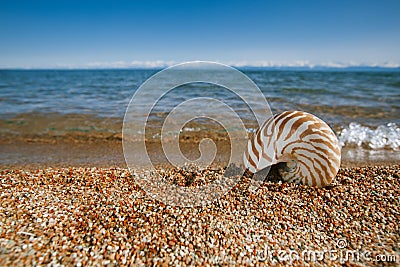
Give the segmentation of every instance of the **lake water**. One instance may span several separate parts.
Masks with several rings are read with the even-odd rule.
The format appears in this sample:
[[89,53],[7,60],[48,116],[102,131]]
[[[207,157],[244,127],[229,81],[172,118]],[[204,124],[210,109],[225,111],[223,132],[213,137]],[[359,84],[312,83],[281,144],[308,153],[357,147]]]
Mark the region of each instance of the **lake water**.
[[[375,71],[345,70],[299,70],[243,69],[242,72],[255,82],[267,99],[273,113],[288,110],[303,110],[314,114],[326,121],[335,131],[344,146],[364,147],[372,150],[383,149],[395,151],[400,150],[400,71],[396,69]],[[55,115],[63,117],[77,114],[87,116],[87,120],[103,118],[121,120],[132,96],[140,85],[159,70],[140,69],[127,69],[125,70],[0,70],[0,119],[7,120],[20,116],[27,118],[34,115],[37,119]],[[176,106],[186,100],[198,97],[208,97],[221,100],[234,109],[245,121],[250,132],[255,125],[253,117],[241,99],[228,90],[213,84],[201,83],[194,83],[175,88],[156,103],[149,120],[162,120]],[[193,111],[213,108],[200,103],[193,107]],[[157,91],[148,90],[148,97],[154,97]],[[200,131],[203,127],[195,128],[187,127],[188,131]],[[206,128],[208,121],[199,121]],[[2,129],[3,134],[8,129]]]

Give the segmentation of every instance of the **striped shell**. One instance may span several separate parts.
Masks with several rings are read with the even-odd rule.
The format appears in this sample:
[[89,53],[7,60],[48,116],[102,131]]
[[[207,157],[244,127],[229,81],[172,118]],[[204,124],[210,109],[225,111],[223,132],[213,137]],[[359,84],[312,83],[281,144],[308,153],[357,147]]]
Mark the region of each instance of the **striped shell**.
[[283,167],[278,168],[283,181],[313,186],[322,187],[329,185],[337,173],[340,166],[341,154],[338,140],[331,128],[323,121],[314,115],[300,111],[286,111],[276,115],[265,122],[262,127],[258,129],[253,137],[248,143],[248,148],[244,158],[245,165],[253,174],[267,167],[280,163]]

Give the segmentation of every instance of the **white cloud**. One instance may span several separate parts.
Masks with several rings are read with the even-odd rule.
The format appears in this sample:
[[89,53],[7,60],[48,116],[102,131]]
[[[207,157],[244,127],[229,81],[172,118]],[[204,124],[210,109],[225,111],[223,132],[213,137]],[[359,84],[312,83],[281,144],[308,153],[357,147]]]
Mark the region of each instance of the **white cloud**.
[[[400,63],[396,62],[388,61],[378,63],[374,62],[356,62],[352,61],[344,62],[335,61],[319,62],[312,62],[307,60],[287,61],[270,61],[266,60],[252,61],[245,61],[218,61],[221,63],[235,67],[264,67],[268,68],[297,67],[313,68],[318,67],[338,68],[355,67],[373,67],[396,68],[400,68]],[[184,62],[185,61],[165,61],[161,60],[151,61],[144,61],[135,60],[131,61],[98,62],[91,62],[82,65],[66,64],[58,64],[42,66],[28,66],[22,68],[31,69],[42,69],[46,68],[67,69],[91,69],[110,68],[114,69],[129,68],[163,68]],[[7,66],[2,66],[2,68],[7,68]]]
[[[318,67],[344,68],[349,67],[382,67],[395,68],[400,67],[400,64],[395,62],[384,62],[380,63],[368,62],[356,62],[352,61],[346,62],[331,61],[325,62],[311,62],[307,60],[300,60],[288,62],[284,61],[261,61],[221,61],[221,63],[232,66],[237,67],[283,67],[307,67],[311,68]],[[175,61],[164,61],[160,60],[154,61],[141,61],[135,60],[130,62],[119,61],[113,62],[96,62],[87,64],[86,67],[91,68],[162,68],[174,65],[183,62]]]
[[142,61],[135,60],[128,62],[124,61],[106,62],[91,62],[84,66],[82,67],[93,68],[152,68],[167,67],[178,63],[179,62],[169,61],[164,61],[160,60],[154,61]]

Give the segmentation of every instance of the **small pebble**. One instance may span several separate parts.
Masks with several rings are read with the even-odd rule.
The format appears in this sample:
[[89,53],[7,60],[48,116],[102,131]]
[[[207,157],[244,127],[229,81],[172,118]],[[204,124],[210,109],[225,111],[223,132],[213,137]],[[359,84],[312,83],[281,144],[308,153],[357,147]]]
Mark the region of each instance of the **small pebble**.
[[[315,265],[341,266],[346,265],[377,265],[375,255],[397,255],[396,261],[392,265],[400,264],[400,237],[399,225],[400,165],[341,169],[331,187],[319,189],[307,186],[266,181],[255,191],[249,190],[251,177],[245,176],[225,195],[216,199],[211,205],[192,208],[171,207],[147,195],[125,168],[52,168],[32,170],[0,169],[0,266],[85,266],[108,265],[112,266],[223,265],[313,265],[311,260],[303,257],[293,261],[287,258],[279,258],[278,251],[296,251],[301,256],[303,251],[346,250],[371,253],[371,258],[356,260],[324,257],[315,261]],[[223,168],[201,169],[192,166],[187,168],[157,170],[167,183],[188,188],[202,186],[217,180],[223,173]]]

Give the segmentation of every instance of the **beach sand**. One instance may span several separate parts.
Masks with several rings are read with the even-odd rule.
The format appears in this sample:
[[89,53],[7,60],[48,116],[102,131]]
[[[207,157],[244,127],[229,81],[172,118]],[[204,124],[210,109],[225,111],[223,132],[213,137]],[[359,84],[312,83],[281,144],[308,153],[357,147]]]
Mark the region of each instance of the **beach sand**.
[[[123,156],[120,135],[114,133],[100,136],[80,135],[65,135],[61,137],[3,135],[0,141],[0,200],[0,266],[55,265],[93,266],[162,265],[289,265],[347,265],[356,264],[370,266],[384,264],[396,266],[400,263],[400,233],[399,229],[400,211],[400,166],[394,161],[369,162],[365,161],[343,161],[341,170],[330,187],[321,189],[311,187],[267,181],[255,192],[249,190],[249,176],[243,176],[234,188],[209,206],[193,208],[174,207],[168,206],[146,194],[128,171]],[[171,184],[190,187],[209,182],[210,177],[218,178],[224,170],[220,168],[199,170],[164,168],[164,178]],[[181,147],[192,157],[198,156],[197,139],[188,138]],[[157,156],[160,144],[149,142],[148,148],[157,164],[163,164],[165,159]],[[222,151],[217,162],[224,162],[227,143],[221,140]]]

